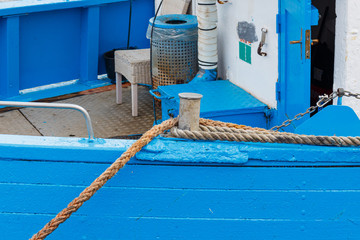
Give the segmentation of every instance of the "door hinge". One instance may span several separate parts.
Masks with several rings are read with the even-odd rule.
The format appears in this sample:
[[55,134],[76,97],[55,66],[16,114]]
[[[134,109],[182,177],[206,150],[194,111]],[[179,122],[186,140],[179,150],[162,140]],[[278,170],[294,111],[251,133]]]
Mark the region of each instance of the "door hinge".
[[280,88],[281,90],[280,82],[276,82],[276,100],[279,102],[281,99],[280,91],[281,93]]
[[276,16],[276,32],[278,35],[281,31],[281,16],[282,15],[278,14]]

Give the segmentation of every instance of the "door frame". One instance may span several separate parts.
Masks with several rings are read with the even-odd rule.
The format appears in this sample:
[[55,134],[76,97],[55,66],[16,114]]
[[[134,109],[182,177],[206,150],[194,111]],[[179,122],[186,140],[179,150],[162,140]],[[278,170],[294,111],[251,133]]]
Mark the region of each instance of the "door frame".
[[[277,113],[272,122],[273,124],[278,125],[287,119],[291,119],[295,116],[289,116],[287,109],[292,108],[292,112],[301,113],[306,111],[306,109],[310,107],[310,93],[311,89],[310,84],[311,80],[310,69],[311,66],[309,66],[309,70],[307,75],[303,78],[304,84],[302,84],[304,93],[305,91],[307,96],[297,96],[295,92],[293,91],[294,87],[287,77],[287,63],[289,56],[287,52],[286,48],[290,40],[299,40],[297,39],[288,39],[284,31],[288,28],[286,17],[282,12],[282,2],[286,0],[278,0],[278,9],[279,7],[277,18],[276,28],[278,35],[278,43],[279,51],[278,68],[279,76],[276,87]],[[311,5],[311,11],[310,13],[311,17],[310,21],[310,25],[317,25],[319,18],[319,14],[316,8]],[[298,100],[302,102],[301,106],[292,106],[289,104],[290,100],[294,101]],[[306,30],[312,30],[311,29],[304,29],[302,33],[302,39],[306,40],[305,39]],[[294,131],[296,127],[288,127],[285,131]],[[302,55],[305,56],[305,48],[303,47],[302,51]],[[304,120],[310,117],[309,116],[305,116],[303,119]],[[302,122],[298,121],[297,124]],[[303,61],[309,61],[308,59]]]

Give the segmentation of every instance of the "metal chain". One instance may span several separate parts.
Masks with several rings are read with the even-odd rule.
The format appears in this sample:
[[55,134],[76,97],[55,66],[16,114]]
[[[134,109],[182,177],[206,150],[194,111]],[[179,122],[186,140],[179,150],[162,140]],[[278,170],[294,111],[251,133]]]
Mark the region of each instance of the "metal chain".
[[295,121],[299,120],[305,116],[305,115],[310,114],[317,110],[318,106],[311,106],[311,107],[307,109],[304,113],[300,113],[296,115],[293,119],[289,119],[285,121],[280,125],[279,126],[275,126],[269,130],[275,131],[279,131],[281,128],[289,126],[293,121]]
[[335,92],[334,92],[329,95],[326,94],[318,97],[321,99],[316,103],[316,106],[312,106],[305,111],[307,112],[297,114],[293,119],[289,119],[285,121],[280,125],[279,126],[275,126],[269,130],[275,131],[279,131],[281,128],[289,126],[293,121],[295,121],[299,120],[305,116],[305,115],[310,114],[317,110],[318,108],[322,108],[337,97],[344,97],[342,96],[349,97],[355,97],[355,98],[360,100],[360,94],[356,94],[349,92],[351,91],[346,91],[342,88],[340,88]]
[[356,99],[360,99],[360,94],[355,94],[348,91],[344,91],[343,93],[345,94],[342,96],[349,97],[355,97]]
[[[279,131],[281,128],[289,126],[293,121],[297,121],[304,117],[305,115],[310,114],[314,112],[319,108],[322,108],[337,97],[341,97],[345,95],[346,93],[347,92],[340,88],[335,92],[334,92],[329,95],[326,94],[318,97],[321,99],[317,102],[315,106],[312,106],[307,109],[304,113],[300,113],[296,115],[293,119],[289,119],[285,121],[280,125],[279,126],[275,126],[269,130],[275,131]],[[360,94],[359,96],[357,95],[359,98],[360,100]]]

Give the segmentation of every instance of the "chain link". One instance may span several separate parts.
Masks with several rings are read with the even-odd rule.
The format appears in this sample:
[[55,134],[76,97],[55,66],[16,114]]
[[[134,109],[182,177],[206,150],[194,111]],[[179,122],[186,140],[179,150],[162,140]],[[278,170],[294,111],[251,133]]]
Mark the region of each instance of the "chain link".
[[318,106],[312,106],[308,108],[304,113],[300,113],[296,115],[293,119],[289,119],[285,121],[280,125],[279,126],[275,126],[269,130],[275,131],[279,131],[281,128],[285,127],[288,127],[293,121],[297,121],[304,117],[305,115],[310,114],[314,112],[318,109]]
[[274,131],[279,131],[282,127],[287,127],[294,121],[300,120],[302,118],[306,115],[315,112],[318,108],[322,108],[328,104],[330,102],[336,98],[345,96],[346,97],[355,97],[356,99],[360,99],[360,94],[355,94],[345,90],[341,88],[340,88],[335,92],[334,92],[329,95],[326,94],[318,97],[321,99],[316,103],[316,106],[312,106],[305,111],[307,112],[297,114],[293,119],[289,119],[283,122],[281,125],[272,127],[271,130]]
[[347,97],[355,97],[356,99],[360,99],[360,94],[355,94],[348,91],[344,91],[344,96]]

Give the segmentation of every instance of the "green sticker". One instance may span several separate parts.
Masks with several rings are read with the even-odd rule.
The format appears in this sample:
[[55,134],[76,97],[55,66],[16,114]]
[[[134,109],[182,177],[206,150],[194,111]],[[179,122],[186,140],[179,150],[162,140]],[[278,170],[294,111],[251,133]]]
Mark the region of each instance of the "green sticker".
[[251,64],[251,43],[247,43],[240,41],[239,44],[239,55],[240,59],[250,64]]

